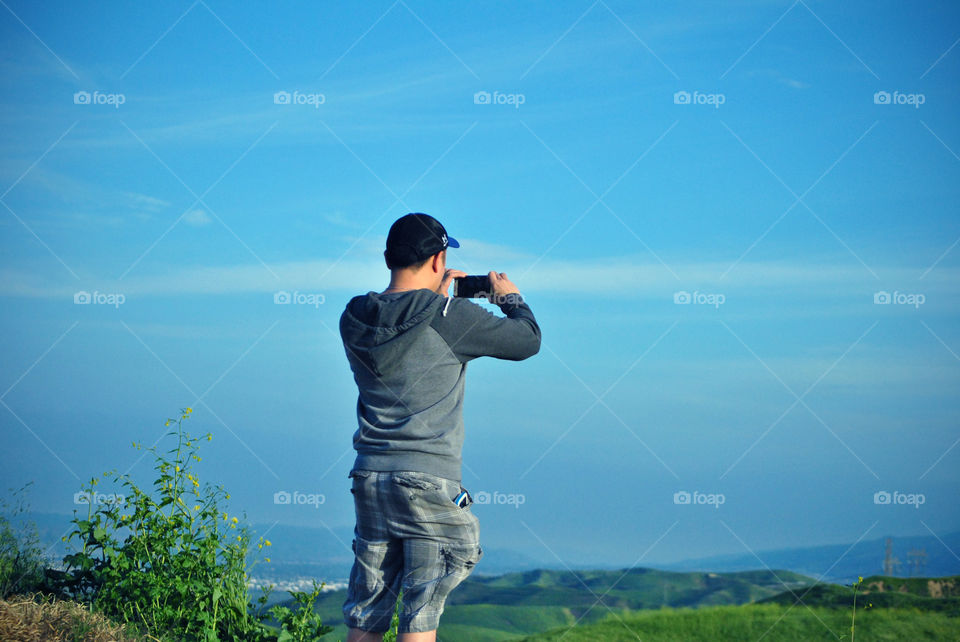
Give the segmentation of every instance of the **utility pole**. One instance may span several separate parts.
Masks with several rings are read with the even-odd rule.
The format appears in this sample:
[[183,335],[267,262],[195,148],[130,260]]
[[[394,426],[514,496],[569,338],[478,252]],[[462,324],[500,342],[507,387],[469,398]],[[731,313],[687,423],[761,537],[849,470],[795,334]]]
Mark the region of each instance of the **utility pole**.
[[927,560],[927,554],[924,548],[910,550],[907,554],[908,560],[909,572],[910,576],[920,576],[922,577],[925,571]]
[[883,565],[883,575],[889,577],[893,577],[899,570],[902,562],[893,555],[892,544],[892,538],[887,537],[886,542],[885,553]]

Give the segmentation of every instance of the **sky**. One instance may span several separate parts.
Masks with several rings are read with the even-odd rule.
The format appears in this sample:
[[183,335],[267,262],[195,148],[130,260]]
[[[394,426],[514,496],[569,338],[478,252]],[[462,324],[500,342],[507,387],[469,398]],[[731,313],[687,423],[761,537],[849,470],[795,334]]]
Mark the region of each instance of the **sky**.
[[[350,297],[388,286],[382,253],[389,224],[408,211],[431,213],[462,245],[448,252],[448,266],[474,274],[503,271],[518,285],[543,330],[541,351],[523,363],[481,358],[468,364],[462,482],[475,498],[482,543],[568,564],[648,565],[711,555],[762,550],[907,535],[942,535],[960,529],[960,324],[960,121],[960,10],[954,2],[827,3],[813,0],[655,3],[609,0],[557,2],[300,2],[38,3],[4,0],[1,9],[0,144],[0,421],[3,488],[30,487],[32,510],[70,514],[82,483],[113,468],[149,486],[153,463],[145,448],[170,446],[165,420],[190,406],[187,431],[213,434],[196,466],[201,480],[228,488],[230,511],[260,522],[352,529],[354,517],[349,485],[357,392],[338,333],[338,319]],[[302,499],[277,504],[277,492]]]

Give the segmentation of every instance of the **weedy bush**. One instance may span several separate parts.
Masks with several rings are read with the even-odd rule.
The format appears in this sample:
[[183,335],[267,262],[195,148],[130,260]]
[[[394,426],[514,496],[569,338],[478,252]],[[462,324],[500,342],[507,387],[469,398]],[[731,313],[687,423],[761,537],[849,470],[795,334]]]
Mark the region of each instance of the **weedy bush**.
[[44,564],[35,524],[31,522],[17,524],[20,515],[27,512],[27,506],[22,496],[33,482],[29,482],[20,489],[10,489],[13,502],[9,502],[4,498],[0,498],[0,599],[4,599],[14,594],[32,592],[44,582]]
[[[267,628],[249,598],[246,572],[258,562],[246,563],[250,540],[248,528],[239,518],[221,510],[218,503],[231,497],[221,486],[202,485],[192,470],[192,463],[202,461],[198,454],[200,442],[213,440],[208,432],[201,441],[184,430],[182,425],[193,410],[186,407],[177,420],[167,419],[165,426],[176,420],[176,428],[164,436],[176,439],[176,446],[162,454],[152,446],[157,474],[152,493],[140,488],[129,476],[110,471],[103,474],[125,489],[125,493],[97,494],[99,478],[93,477],[84,490],[89,501],[86,518],[75,516],[72,522],[76,527],[68,537],[79,542],[80,549],[64,557],[66,570],[58,575],[58,589],[65,594],[89,602],[93,608],[119,622],[132,625],[144,633],[180,640],[216,641],[221,640],[278,640],[278,635]],[[309,594],[293,594],[304,611],[294,614],[283,607],[270,611],[285,625],[279,640],[314,639],[326,633],[314,615]],[[272,543],[260,537],[257,550]],[[257,602],[261,608],[268,598],[266,592]]]
[[[308,642],[333,631],[333,627],[323,625],[320,616],[315,613],[313,609],[314,604],[321,592],[324,583],[318,583],[314,579],[312,593],[288,591],[300,608],[296,613],[285,607],[279,605],[272,607],[269,611],[280,625],[280,632],[278,636],[278,642]],[[269,589],[261,599],[262,603],[266,601]]]

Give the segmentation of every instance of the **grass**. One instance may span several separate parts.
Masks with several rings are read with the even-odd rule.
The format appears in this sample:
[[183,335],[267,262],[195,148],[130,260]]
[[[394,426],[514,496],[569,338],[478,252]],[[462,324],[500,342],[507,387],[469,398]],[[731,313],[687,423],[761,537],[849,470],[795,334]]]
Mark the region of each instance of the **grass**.
[[70,600],[62,600],[40,593],[14,595],[0,602],[0,640],[16,640],[22,642],[45,641],[64,642],[148,642],[157,638],[139,636],[124,626],[115,623],[100,613],[92,613],[87,606]]
[[[761,640],[768,642],[792,642],[798,640],[837,640],[849,634],[850,614],[848,610],[823,607],[788,606],[779,604],[753,604],[749,605],[708,607],[697,609],[666,609],[609,616],[594,624],[572,628],[562,627],[521,639],[525,642],[546,642],[563,640],[567,642],[609,642],[642,640],[646,642],[685,642],[689,640]],[[908,609],[873,609],[858,613],[856,627],[857,639],[876,641],[921,640],[960,640],[960,628],[956,619],[944,614]]]

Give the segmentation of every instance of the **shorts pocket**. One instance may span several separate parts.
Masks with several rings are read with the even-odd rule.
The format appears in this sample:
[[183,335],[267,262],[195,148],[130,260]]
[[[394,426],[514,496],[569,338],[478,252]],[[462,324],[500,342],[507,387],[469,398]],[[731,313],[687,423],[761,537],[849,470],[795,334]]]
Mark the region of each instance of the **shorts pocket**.
[[432,475],[425,473],[410,471],[400,471],[392,473],[392,478],[395,484],[412,490],[429,491],[437,491],[443,488],[442,480]]
[[437,585],[437,594],[444,599],[454,589],[473,572],[476,565],[483,556],[482,545],[471,546],[453,545],[447,544],[443,546],[444,568],[444,573]]
[[477,546],[454,546],[450,545],[444,546],[444,552],[446,560],[446,573],[465,572],[466,576],[470,573],[483,556],[482,546],[478,544]]
[[367,470],[361,470],[351,470],[348,474],[348,478],[351,478],[352,482],[352,486],[350,490],[352,494],[356,495],[356,490],[359,485],[363,483],[372,475],[373,471]]
[[383,589],[385,575],[388,577],[397,570],[390,566],[403,562],[396,559],[391,554],[389,543],[385,541],[372,541],[358,536],[353,539],[352,547],[355,554],[355,561],[352,573],[351,585],[361,590],[362,598],[368,598]]

